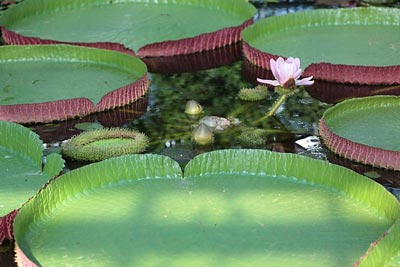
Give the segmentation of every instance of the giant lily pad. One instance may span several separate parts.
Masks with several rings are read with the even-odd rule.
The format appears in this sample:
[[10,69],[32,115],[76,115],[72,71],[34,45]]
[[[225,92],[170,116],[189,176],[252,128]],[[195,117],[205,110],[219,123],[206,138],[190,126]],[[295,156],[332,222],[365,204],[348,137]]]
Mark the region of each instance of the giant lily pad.
[[344,101],[326,110],[320,122],[320,134],[328,148],[345,158],[379,167],[390,169],[400,170],[400,141],[399,137],[400,131],[399,126],[400,102],[400,97],[396,96],[374,96],[370,97],[357,98]]
[[303,75],[307,76],[312,75],[317,79],[330,81],[369,84],[400,84],[400,10],[395,8],[369,8],[362,8],[319,10],[306,11],[282,16],[269,17],[250,26],[243,31],[244,55],[250,62],[264,68],[269,68],[269,62],[270,58],[295,56],[300,58],[302,67],[307,67]]
[[43,151],[42,142],[36,134],[24,127],[10,122],[0,121],[0,168],[1,172],[0,181],[0,244],[6,238],[11,238],[9,227],[10,219],[5,215],[10,214],[14,215],[13,211],[17,209],[32,196],[51,178],[57,175],[61,170],[63,166],[63,161],[58,154],[47,155],[45,164],[43,168]]
[[219,1],[209,0],[166,0],[162,1],[152,0],[123,1],[93,0],[74,1],[73,3],[69,0],[25,0],[24,2],[10,8],[0,19],[4,40],[11,44],[42,43],[55,43],[59,42],[106,47],[110,44],[119,44],[123,47],[114,46],[109,48],[122,50],[126,47],[137,52],[139,57],[154,56],[168,56],[193,53],[217,48],[239,42],[241,29],[252,22],[252,18],[256,11],[255,7],[246,1],[240,0]]
[[47,122],[55,120],[64,120],[126,105],[136,100],[145,94],[148,88],[148,81],[146,65],[135,57],[114,51],[66,45],[35,45],[31,46],[0,46],[0,120],[12,121],[20,123],[41,122]]
[[14,226],[18,260],[30,266],[61,266],[65,265],[106,266],[231,266],[350,266],[361,259],[360,266],[381,266],[399,252],[400,205],[395,197],[378,184],[347,169],[329,163],[291,154],[283,154],[260,150],[223,150],[203,154],[190,161],[186,167],[183,177],[178,163],[165,156],[145,154],[119,157],[88,165],[65,174],[53,181],[30,201],[24,205],[15,219]]

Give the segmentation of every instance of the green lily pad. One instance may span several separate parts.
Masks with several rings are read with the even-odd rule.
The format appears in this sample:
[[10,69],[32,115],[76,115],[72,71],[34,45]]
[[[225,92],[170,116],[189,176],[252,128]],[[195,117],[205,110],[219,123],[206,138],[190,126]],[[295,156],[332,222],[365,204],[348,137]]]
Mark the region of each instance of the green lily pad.
[[395,8],[377,8],[369,7],[363,8],[316,10],[306,11],[280,16],[269,17],[250,26],[243,31],[244,51],[245,57],[251,62],[261,67],[269,69],[269,59],[280,56],[287,57],[292,56],[300,58],[302,66],[305,70],[304,75],[308,76],[313,75],[315,79],[331,81],[367,84],[400,84],[400,66],[399,62],[400,54],[400,10]]
[[43,161],[43,149],[42,142],[36,134],[23,126],[9,122],[0,121],[0,168],[1,172],[0,181],[0,244],[6,236],[3,236],[2,230],[2,222],[1,218],[14,210],[19,209],[24,202],[37,193],[38,190],[51,178],[59,174],[63,167],[63,161],[59,154],[51,154],[46,157],[45,164]]
[[21,209],[14,222],[17,256],[20,262],[44,266],[80,265],[91,266],[231,266],[350,266],[362,258],[360,266],[381,266],[399,252],[398,240],[399,234],[400,203],[384,187],[361,175],[339,166],[293,154],[283,154],[260,150],[223,150],[203,154],[190,161],[186,167],[183,176],[179,164],[167,156],[145,154],[124,156],[110,159],[71,171],[54,180]]
[[135,57],[114,51],[65,45],[34,45],[32,46],[0,46],[0,53],[0,110],[0,120],[12,121],[17,123],[46,122],[57,120],[64,120],[126,105],[136,100],[146,93],[148,88],[147,66]]
[[336,153],[348,159],[382,168],[400,170],[400,138],[399,140],[400,129],[398,124],[400,111],[400,97],[394,96],[374,96],[370,97],[358,98],[346,100],[326,110],[320,122],[320,133],[327,147]]
[[72,3],[68,0],[25,0],[25,1],[6,11],[0,19],[0,23],[3,27],[3,37],[6,42],[11,44],[30,43],[59,42],[74,43],[86,45],[94,44],[121,44],[125,47],[138,52],[139,57],[150,56],[167,56],[192,53],[222,47],[240,41],[240,30],[251,22],[256,11],[255,7],[246,1],[240,0],[221,1],[207,0],[166,0],[162,1],[152,0],[139,0],[133,1],[85,0]]

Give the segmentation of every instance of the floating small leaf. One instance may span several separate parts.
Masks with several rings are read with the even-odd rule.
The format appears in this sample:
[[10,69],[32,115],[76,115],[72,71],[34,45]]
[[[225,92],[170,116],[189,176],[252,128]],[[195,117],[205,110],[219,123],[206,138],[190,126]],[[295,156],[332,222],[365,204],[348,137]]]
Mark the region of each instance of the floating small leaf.
[[104,129],[92,130],[84,132],[72,138],[62,145],[62,153],[68,157],[76,160],[85,161],[100,161],[112,157],[143,152],[148,144],[148,139],[146,135],[137,131],[120,128],[106,128]]

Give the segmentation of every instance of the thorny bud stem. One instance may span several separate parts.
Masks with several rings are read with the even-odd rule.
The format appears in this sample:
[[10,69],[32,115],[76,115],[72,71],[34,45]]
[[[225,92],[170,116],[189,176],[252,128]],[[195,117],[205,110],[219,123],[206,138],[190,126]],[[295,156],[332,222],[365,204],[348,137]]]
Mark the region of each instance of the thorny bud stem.
[[298,91],[298,90],[295,86],[291,88],[287,88],[278,86],[276,87],[275,88],[275,92],[276,92],[280,95],[278,99],[276,100],[271,108],[266,115],[257,120],[256,123],[260,122],[274,115],[281,105],[285,102],[287,98]]
[[255,123],[258,123],[274,115],[280,106],[285,102],[289,95],[290,94],[281,94],[279,98],[276,100],[271,108],[268,112],[267,114],[255,121]]
[[270,110],[269,111],[266,115],[268,117],[273,116],[281,105],[285,102],[289,95],[290,94],[282,94],[274,103]]

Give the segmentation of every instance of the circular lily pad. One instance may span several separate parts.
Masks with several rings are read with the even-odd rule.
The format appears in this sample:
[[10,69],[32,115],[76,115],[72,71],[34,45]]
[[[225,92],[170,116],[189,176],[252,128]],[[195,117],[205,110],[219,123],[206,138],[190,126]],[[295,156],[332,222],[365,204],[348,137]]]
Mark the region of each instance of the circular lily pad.
[[15,216],[14,210],[16,210],[31,197],[51,178],[59,174],[63,167],[64,162],[59,154],[51,154],[46,157],[46,163],[43,162],[43,145],[38,135],[23,126],[13,123],[4,121],[0,121],[0,171],[1,169],[0,183],[0,244],[6,239],[12,239],[11,231],[10,216]]
[[[157,155],[133,155],[114,158],[73,170],[56,179],[24,206],[15,219],[14,226],[18,260],[28,266],[61,266],[65,265],[106,266],[219,266],[311,266],[350,266],[362,258],[363,266],[382,266],[399,252],[398,242],[399,234],[400,203],[384,187],[361,175],[336,165],[292,154],[283,154],[259,150],[224,150],[200,155],[189,162],[184,171],[184,178],[178,163],[168,157]],[[375,265],[367,265],[372,261]]]
[[308,76],[312,75],[316,79],[331,81],[367,84],[400,84],[400,65],[399,61],[400,55],[400,9],[394,8],[375,8],[371,7],[361,8],[314,10],[295,13],[281,16],[269,17],[250,26],[243,31],[244,55],[249,61],[261,67],[269,69],[269,59],[280,56],[287,57],[292,56],[300,58],[302,66],[305,70],[304,75]]
[[370,97],[357,98],[344,101],[326,110],[320,122],[320,133],[327,147],[336,153],[348,159],[382,168],[400,170],[400,127],[399,123],[400,105],[400,97],[396,96],[374,96]]
[[140,60],[132,56],[115,51],[66,45],[34,45],[32,46],[0,46],[0,120],[12,121],[17,123],[46,122],[58,120],[64,120],[126,105],[136,100],[145,94],[148,88],[147,66]]
[[243,28],[252,22],[253,15],[257,12],[255,7],[246,1],[240,0],[221,1],[207,0],[171,0],[157,1],[139,0],[135,1],[91,0],[74,1],[72,4],[70,0],[26,0],[5,12],[0,19],[4,39],[7,43],[14,44],[41,43],[55,43],[60,42],[84,45],[105,46],[109,44],[120,44],[122,47],[109,47],[113,49],[126,50],[125,47],[136,52],[139,57],[154,56],[168,56],[193,53],[217,48],[241,41],[240,33]]

